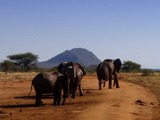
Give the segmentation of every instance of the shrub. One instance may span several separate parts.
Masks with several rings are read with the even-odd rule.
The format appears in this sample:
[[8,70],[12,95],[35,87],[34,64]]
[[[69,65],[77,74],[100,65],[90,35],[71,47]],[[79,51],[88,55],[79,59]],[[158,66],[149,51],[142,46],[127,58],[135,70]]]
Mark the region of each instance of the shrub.
[[154,71],[153,73],[153,70],[147,69],[143,69],[142,72],[142,76],[149,76],[153,75]]

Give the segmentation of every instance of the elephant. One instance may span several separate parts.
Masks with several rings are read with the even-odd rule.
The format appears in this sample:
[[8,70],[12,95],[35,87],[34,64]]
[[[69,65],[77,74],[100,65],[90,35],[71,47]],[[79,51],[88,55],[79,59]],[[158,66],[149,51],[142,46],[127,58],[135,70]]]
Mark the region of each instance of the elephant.
[[116,88],[120,88],[118,79],[117,74],[118,72],[119,74],[120,69],[122,64],[120,59],[118,57],[116,60],[108,59],[106,59],[97,66],[96,70],[97,76],[99,83],[99,90],[103,89],[102,88],[101,86],[103,83],[103,87],[105,87],[105,83],[108,79],[109,81],[109,89],[112,89],[112,74],[114,77],[114,83],[113,88],[116,84]]
[[65,100],[67,96],[68,92],[68,77],[59,73],[59,72],[50,73],[44,72],[45,73],[40,73],[35,76],[32,81],[31,88],[29,95],[30,95],[30,94],[32,90],[32,86],[33,84],[36,93],[36,97],[35,104],[36,106],[40,106],[44,105],[42,101],[41,102],[41,98],[42,94],[47,93],[52,93],[54,97],[54,101],[53,104],[56,105],[60,105],[61,103],[62,89],[63,91],[63,100],[62,105],[66,104],[65,103]]
[[68,77],[70,81],[69,88],[68,86],[69,90],[70,94],[71,92],[71,97],[74,98],[75,98],[75,94],[76,94],[77,87],[79,88],[79,92],[80,96],[83,96],[82,86],[81,85],[81,81],[84,75],[86,75],[86,71],[85,70],[79,63],[75,62],[62,62],[64,63],[60,63],[58,67],[58,70],[60,73],[65,75],[68,76]]

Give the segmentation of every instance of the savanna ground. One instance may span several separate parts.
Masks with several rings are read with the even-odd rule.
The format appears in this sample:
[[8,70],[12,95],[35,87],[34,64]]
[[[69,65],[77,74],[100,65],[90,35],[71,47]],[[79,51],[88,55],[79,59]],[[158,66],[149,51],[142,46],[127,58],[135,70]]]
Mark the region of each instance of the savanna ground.
[[108,81],[106,87],[102,90],[98,90],[98,81],[95,75],[85,76],[82,81],[82,85],[84,94],[82,97],[78,96],[78,90],[77,92],[77,96],[75,99],[67,98],[65,106],[56,106],[52,105],[53,101],[53,97],[44,96],[42,100],[46,106],[40,107],[35,107],[34,104],[35,93],[33,88],[30,98],[27,96],[30,90],[31,85],[31,81],[37,73],[10,73],[7,75],[3,73],[0,73],[0,120],[31,120],[35,119],[44,120],[48,120],[52,119],[59,120],[107,120],[105,119],[112,120],[159,120],[160,118],[160,74],[158,73],[151,76],[147,76],[145,77],[140,74],[123,74],[119,75],[120,89],[112,88],[114,89],[108,89]]

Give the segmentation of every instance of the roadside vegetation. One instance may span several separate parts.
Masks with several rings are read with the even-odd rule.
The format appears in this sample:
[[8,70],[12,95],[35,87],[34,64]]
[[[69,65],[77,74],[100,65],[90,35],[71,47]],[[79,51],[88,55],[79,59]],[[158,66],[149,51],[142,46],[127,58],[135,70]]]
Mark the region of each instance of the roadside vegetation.
[[152,72],[150,73],[149,71],[149,76],[147,71],[147,74],[148,75],[143,75],[146,74],[146,71],[145,73],[141,72],[143,73],[121,73],[121,75],[119,75],[119,79],[125,81],[134,83],[142,86],[147,88],[153,93],[154,93],[157,98],[158,102],[158,106],[154,108],[153,112],[154,118],[154,120],[159,120],[160,116],[159,112],[160,114],[160,72]]

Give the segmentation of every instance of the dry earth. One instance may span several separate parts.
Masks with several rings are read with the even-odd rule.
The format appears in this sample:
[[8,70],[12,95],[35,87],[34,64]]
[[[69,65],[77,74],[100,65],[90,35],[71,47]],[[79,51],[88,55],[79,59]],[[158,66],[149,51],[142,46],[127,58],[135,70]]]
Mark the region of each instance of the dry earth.
[[150,120],[154,118],[153,112],[153,108],[156,107],[158,103],[155,96],[146,88],[141,86],[126,82],[120,80],[120,87],[122,88],[116,89],[117,88],[109,89],[106,87],[102,90],[98,90],[98,82],[96,76],[85,76],[82,81],[82,83],[84,94],[82,97],[78,96],[78,90],[77,92],[77,96],[75,99],[69,98],[66,101],[66,106],[56,106],[52,105],[53,99],[52,97],[44,97],[43,100],[45,106],[41,107],[35,107],[34,104],[35,93],[34,90],[29,98],[25,98],[30,90],[31,81],[0,81],[0,119],[3,120],[37,120],[35,119],[42,120],[48,120],[52,119],[59,120],[113,120]]

